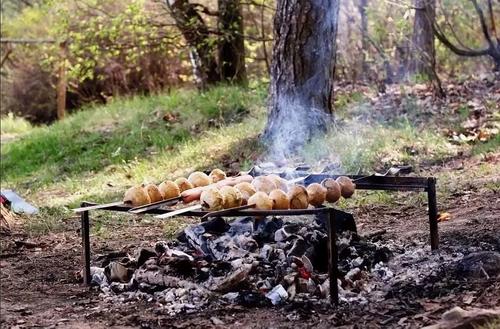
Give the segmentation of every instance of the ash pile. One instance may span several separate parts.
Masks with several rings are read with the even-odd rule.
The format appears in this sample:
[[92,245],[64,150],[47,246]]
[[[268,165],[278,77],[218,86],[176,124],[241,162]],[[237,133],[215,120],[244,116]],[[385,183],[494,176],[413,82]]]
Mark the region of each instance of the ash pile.
[[[329,302],[328,255],[328,237],[324,219],[321,215],[283,218],[269,217],[259,219],[244,217],[229,221],[219,217],[198,225],[188,226],[173,242],[158,241],[152,249],[142,248],[128,253],[119,252],[99,257],[100,267],[91,267],[92,283],[99,286],[103,298],[111,301],[130,302],[145,300],[155,303],[162,311],[172,315],[181,312],[193,312],[213,303],[237,304],[249,307],[307,302],[320,304]],[[386,247],[362,238],[353,231],[341,227],[337,241],[339,253],[339,273],[343,279],[338,282],[341,301],[355,299],[365,287],[367,278],[373,269],[384,268],[383,264],[391,258],[391,251]]]

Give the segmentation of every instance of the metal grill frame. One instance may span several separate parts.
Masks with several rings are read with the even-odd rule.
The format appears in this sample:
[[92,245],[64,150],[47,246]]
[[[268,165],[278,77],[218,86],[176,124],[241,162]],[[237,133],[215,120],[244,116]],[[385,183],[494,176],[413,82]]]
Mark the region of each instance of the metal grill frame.
[[[439,246],[437,201],[436,196],[436,179],[432,177],[412,177],[370,176],[348,175],[356,184],[356,189],[373,190],[403,191],[426,192],[428,197],[428,208],[431,250],[436,250]],[[291,216],[306,215],[327,214],[328,248],[328,267],[330,286],[330,301],[332,305],[338,305],[339,301],[337,280],[338,276],[338,252],[336,244],[336,219],[340,211],[332,207],[322,207],[311,209],[289,210],[246,210],[234,211],[224,214],[224,217],[257,216]],[[85,285],[90,285],[91,281],[90,267],[91,259],[90,220],[90,210],[81,212],[82,255],[83,265],[83,280]],[[327,178],[336,178],[342,175],[316,174],[310,174],[304,178],[304,184],[318,183]],[[111,206],[101,210],[127,213],[131,208],[126,206]],[[142,213],[155,215],[168,213],[174,209],[152,209]],[[210,212],[200,210],[185,213],[181,216],[202,217]],[[81,207],[97,205],[97,203],[83,201]]]

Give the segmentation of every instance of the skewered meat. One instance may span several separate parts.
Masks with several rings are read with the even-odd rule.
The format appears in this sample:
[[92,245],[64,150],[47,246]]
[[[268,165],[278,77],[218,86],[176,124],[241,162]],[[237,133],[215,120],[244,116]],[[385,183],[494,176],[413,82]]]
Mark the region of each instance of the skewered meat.
[[260,176],[255,178],[252,182],[252,184],[256,190],[257,191],[263,192],[267,194],[269,194],[272,190],[277,189],[277,187],[275,183],[269,177],[265,176]]
[[339,184],[341,188],[341,194],[344,198],[348,198],[352,196],[354,193],[355,189],[355,185],[349,177],[343,176],[339,176],[336,180]]
[[213,211],[222,210],[224,205],[224,200],[223,196],[220,192],[216,187],[212,187],[205,190],[201,193],[200,200],[202,206],[206,209]]
[[323,204],[324,203],[326,199],[326,195],[327,191],[325,187],[318,183],[313,183],[308,186],[307,189],[308,200],[311,205],[315,206],[319,206]]
[[341,196],[341,188],[339,184],[334,179],[328,178],[323,180],[321,184],[325,187],[327,191],[326,194],[326,200],[329,202],[333,203],[339,200]]
[[260,191],[258,192],[257,192],[249,198],[248,203],[250,205],[254,204],[256,209],[261,210],[272,210],[273,206],[273,202],[266,193]]
[[167,180],[163,182],[159,185],[159,189],[163,197],[164,200],[174,198],[180,196],[181,191],[179,187],[175,182]]
[[158,187],[154,184],[147,184],[144,188],[148,194],[149,197],[151,202],[157,202],[163,200],[163,196],[161,192]]
[[212,181],[210,177],[204,173],[197,171],[199,172],[194,172],[189,175],[188,180],[194,187],[201,187],[209,185],[213,182]]
[[134,186],[127,190],[122,201],[126,204],[133,205],[131,206],[135,207],[147,204],[151,202],[151,200],[147,192],[144,187],[144,185],[140,185],[138,186]]
[[286,180],[275,174],[271,174],[267,176],[270,179],[274,182],[277,188],[285,192],[289,191],[288,190],[288,183]]
[[194,188],[194,186],[184,177],[179,177],[174,181],[177,185],[179,188],[181,193],[185,191],[186,190]]
[[273,209],[289,209],[290,207],[290,202],[287,195],[283,190],[279,189],[275,189],[269,194],[269,198],[272,200],[273,204]]
[[221,170],[216,168],[217,169],[213,169],[209,175],[209,176],[212,180],[213,183],[216,183],[226,178],[226,176],[225,172]]
[[223,197],[223,205],[224,209],[232,208],[241,206],[242,202],[242,195],[240,191],[234,187],[230,186],[224,186],[220,188],[220,192]]
[[305,187],[300,185],[295,185],[290,189],[288,193],[288,197],[290,201],[290,209],[307,209],[309,204],[307,191]]
[[256,193],[256,191],[254,187],[250,183],[246,182],[242,182],[234,186],[237,190],[239,190],[242,196],[242,204],[244,205],[248,203],[248,199],[254,194]]

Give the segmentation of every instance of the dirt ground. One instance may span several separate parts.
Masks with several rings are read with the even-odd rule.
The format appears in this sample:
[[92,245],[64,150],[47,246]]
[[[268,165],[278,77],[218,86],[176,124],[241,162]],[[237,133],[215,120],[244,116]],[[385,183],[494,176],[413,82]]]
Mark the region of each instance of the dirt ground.
[[[99,297],[99,291],[83,287],[76,275],[81,267],[81,243],[79,235],[79,218],[75,216],[66,220],[64,232],[29,237],[19,228],[9,236],[3,236],[1,240],[2,252],[0,257],[1,275],[1,328],[55,327],[64,328],[157,328],[162,327],[183,328],[239,327],[262,328],[307,327],[325,328],[335,326],[346,328],[413,328],[436,323],[444,312],[455,306],[465,308],[492,308],[500,306],[500,280],[496,278],[482,279],[459,282],[447,279],[444,272],[442,278],[425,279],[421,282],[403,285],[387,294],[383,302],[362,307],[342,303],[337,309],[321,306],[291,304],[280,307],[250,308],[239,306],[218,306],[172,317],[162,314],[154,304],[143,301],[109,304]],[[440,210],[450,213],[452,219],[439,223],[441,249],[434,254],[459,246],[464,250],[489,250],[500,251],[500,192],[490,189],[472,189],[472,191],[456,192],[438,201]],[[412,246],[407,241],[414,241],[415,248],[428,244],[428,227],[425,203],[407,204],[404,194],[392,204],[366,205],[353,209],[359,231],[363,235],[384,229],[380,239]],[[162,238],[163,230],[156,222],[131,221],[114,227],[109,237],[97,236],[93,238],[93,251],[102,253],[127,246],[147,244]],[[498,182],[498,175],[487,179]]]

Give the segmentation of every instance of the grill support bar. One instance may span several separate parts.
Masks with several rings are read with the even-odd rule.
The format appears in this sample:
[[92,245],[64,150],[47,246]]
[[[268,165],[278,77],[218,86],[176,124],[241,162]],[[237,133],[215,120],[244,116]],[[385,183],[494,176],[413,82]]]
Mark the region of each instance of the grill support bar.
[[[83,281],[85,285],[90,285],[91,281],[90,266],[90,256],[91,258],[90,251],[90,228],[89,211],[85,211],[81,213],[81,229],[83,250],[82,256],[84,265],[83,274]],[[82,202],[81,205],[83,208],[89,204],[86,202]]]

